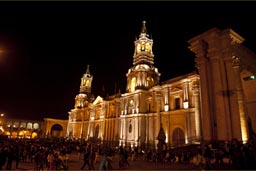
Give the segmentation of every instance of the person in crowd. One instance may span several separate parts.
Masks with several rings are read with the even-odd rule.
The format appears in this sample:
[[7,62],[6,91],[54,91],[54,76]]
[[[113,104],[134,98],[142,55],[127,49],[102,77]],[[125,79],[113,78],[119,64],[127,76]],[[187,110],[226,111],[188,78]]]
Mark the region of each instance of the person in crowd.
[[0,170],[2,170],[4,165],[5,165],[7,158],[7,153],[6,149],[2,146],[0,144]]
[[15,156],[14,155],[14,150],[12,146],[8,149],[7,155],[7,159],[6,170],[11,170],[13,161]]
[[99,170],[102,171],[108,170],[107,169],[107,154],[105,153],[101,161]]
[[81,169],[82,171],[87,165],[89,168],[89,170],[91,170],[91,166],[89,161],[90,157],[90,149],[88,146],[84,154],[83,161],[84,161],[82,166]]
[[206,161],[205,165],[206,163],[205,167],[207,167],[204,169],[211,170],[213,169],[213,167],[211,163],[212,153],[209,145],[205,145],[205,149],[204,153],[205,163]]
[[96,157],[96,153],[94,148],[91,147],[90,150],[89,163],[91,167],[92,170],[94,170],[94,162]]
[[128,161],[128,153],[124,148],[120,147],[119,158],[120,156],[119,165],[119,169],[125,168],[130,166],[129,162]]
[[56,160],[55,162],[54,152],[55,151],[51,150],[48,155],[47,158],[48,166],[48,170],[55,170]]

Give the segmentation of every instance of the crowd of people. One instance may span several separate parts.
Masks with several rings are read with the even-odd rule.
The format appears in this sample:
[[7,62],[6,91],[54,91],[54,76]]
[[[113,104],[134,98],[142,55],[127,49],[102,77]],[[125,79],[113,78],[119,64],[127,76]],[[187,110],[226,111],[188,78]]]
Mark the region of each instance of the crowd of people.
[[[72,143],[65,141],[52,141],[40,139],[41,140],[18,139],[9,139],[5,140],[2,140],[0,144],[0,170],[7,169],[5,170],[10,170],[19,168],[19,162],[29,163],[28,162],[35,164],[34,170],[44,170],[45,166],[49,170],[58,170],[61,168],[67,169],[65,162],[68,158],[71,153],[72,149]],[[3,168],[4,165],[7,168]]]
[[112,163],[114,159],[119,161],[118,164],[119,168],[114,169],[124,169],[129,167],[132,161],[143,160],[150,162],[160,162],[168,164],[177,163],[187,163],[196,165],[203,169],[216,169],[216,166],[224,164],[232,166],[235,169],[248,169],[252,170],[256,169],[255,163],[256,161],[256,150],[254,140],[249,140],[245,145],[235,139],[221,144],[215,143],[210,143],[198,146],[196,149],[187,148],[186,150],[178,150],[174,148],[163,148],[159,150],[151,148],[133,147],[128,146],[124,147],[113,147],[85,142],[86,141],[59,139],[9,139],[0,141],[0,170],[9,170],[19,168],[19,162],[29,162],[34,164],[34,170],[68,170],[68,166],[67,162],[70,158],[71,153],[77,153],[80,160],[83,161],[80,170],[95,170],[95,163],[99,162],[99,170],[112,170],[113,168]]

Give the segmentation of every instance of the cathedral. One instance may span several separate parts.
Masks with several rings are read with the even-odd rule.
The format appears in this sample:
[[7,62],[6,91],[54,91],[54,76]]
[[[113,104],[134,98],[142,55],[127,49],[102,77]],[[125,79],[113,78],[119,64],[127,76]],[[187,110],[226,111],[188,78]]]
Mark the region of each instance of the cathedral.
[[256,96],[254,75],[256,70],[256,55],[240,44],[245,40],[231,29],[221,30],[214,28],[188,41],[190,50],[195,53],[196,58],[195,63],[198,71],[196,71],[160,82],[160,74],[157,67],[154,66],[153,39],[148,34],[145,21],[143,21],[141,30],[139,35],[134,42],[135,46],[133,58],[133,64],[126,74],[127,80],[126,91],[124,94],[118,93],[104,98],[99,96],[95,98],[91,91],[93,84],[93,76],[90,72],[89,66],[81,79],[80,90],[75,99],[75,103],[74,108],[69,111],[69,115],[67,127],[67,137],[73,139],[80,139],[117,146],[147,146],[156,147],[161,138],[170,147],[184,146],[190,144],[199,144],[205,141],[211,141],[215,140],[224,141],[236,138],[241,141],[246,142],[250,137],[250,130],[254,133],[256,119],[255,114]]

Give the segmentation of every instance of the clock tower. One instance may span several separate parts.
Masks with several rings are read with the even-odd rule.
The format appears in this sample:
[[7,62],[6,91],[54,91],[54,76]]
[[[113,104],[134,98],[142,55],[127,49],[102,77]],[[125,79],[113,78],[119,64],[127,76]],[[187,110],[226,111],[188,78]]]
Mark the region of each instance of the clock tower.
[[149,89],[154,86],[159,84],[160,76],[161,75],[158,71],[158,69],[154,67],[154,55],[152,50],[153,44],[153,40],[149,36],[147,33],[146,25],[146,21],[142,21],[142,27],[141,32],[139,36],[135,41],[135,49],[133,59],[133,67],[129,69],[128,73],[126,74],[127,78],[127,86],[126,91],[128,92],[132,92],[138,89],[145,89],[145,90]]

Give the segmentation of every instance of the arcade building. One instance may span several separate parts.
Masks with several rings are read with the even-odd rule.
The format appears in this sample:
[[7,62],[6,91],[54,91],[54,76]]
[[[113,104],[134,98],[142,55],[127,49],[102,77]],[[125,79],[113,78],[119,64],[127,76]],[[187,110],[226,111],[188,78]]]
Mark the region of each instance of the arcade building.
[[80,90],[76,96],[74,108],[69,111],[66,137],[73,139],[81,139],[113,145],[120,146],[140,146],[144,145],[149,146],[156,147],[161,137],[165,142],[169,147],[183,146],[189,144],[199,144],[203,142],[216,141],[226,141],[236,137],[239,141],[247,142],[250,137],[250,133],[256,130],[256,84],[254,77],[256,73],[256,55],[241,44],[245,40],[231,29],[220,30],[216,28],[211,29],[195,37],[188,41],[190,50],[195,54],[196,71],[160,82],[161,75],[156,66],[154,66],[153,39],[148,35],[145,21],[143,21],[141,32],[134,42],[133,66],[130,67],[126,75],[127,79],[126,91],[124,94],[118,93],[105,98],[99,96],[95,98],[91,91],[93,84],[93,76],[90,72],[89,66],[81,79]]

